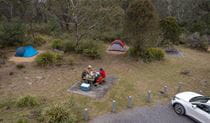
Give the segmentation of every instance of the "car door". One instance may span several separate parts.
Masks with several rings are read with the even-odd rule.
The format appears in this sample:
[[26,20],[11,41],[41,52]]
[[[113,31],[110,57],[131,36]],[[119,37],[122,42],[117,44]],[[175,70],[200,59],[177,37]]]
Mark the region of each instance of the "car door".
[[192,104],[191,113],[192,117],[194,118],[202,123],[209,123],[210,121],[210,114],[208,113],[204,110],[205,106],[204,104],[194,104],[193,106]]

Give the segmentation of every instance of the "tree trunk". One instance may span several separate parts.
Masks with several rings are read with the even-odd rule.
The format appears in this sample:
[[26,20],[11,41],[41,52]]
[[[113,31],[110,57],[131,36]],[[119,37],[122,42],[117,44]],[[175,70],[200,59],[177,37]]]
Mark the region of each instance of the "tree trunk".
[[76,35],[76,46],[78,49],[80,39],[79,32],[79,28],[77,23],[75,23]]

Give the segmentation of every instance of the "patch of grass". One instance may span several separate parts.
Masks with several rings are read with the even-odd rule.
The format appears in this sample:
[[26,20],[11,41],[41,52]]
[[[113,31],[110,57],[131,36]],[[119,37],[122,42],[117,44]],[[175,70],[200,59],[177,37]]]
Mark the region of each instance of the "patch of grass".
[[30,122],[26,119],[21,118],[23,119],[18,119],[16,123],[28,123]]
[[0,100],[0,109],[3,108],[9,109],[15,105],[15,100],[13,99],[7,99],[3,100]]
[[39,105],[38,99],[36,97],[30,96],[23,96],[25,97],[20,97],[17,101],[16,103],[17,107],[35,107],[35,106]]
[[65,58],[65,60],[66,64],[71,65],[71,66],[76,64],[75,58],[73,56],[69,56]]

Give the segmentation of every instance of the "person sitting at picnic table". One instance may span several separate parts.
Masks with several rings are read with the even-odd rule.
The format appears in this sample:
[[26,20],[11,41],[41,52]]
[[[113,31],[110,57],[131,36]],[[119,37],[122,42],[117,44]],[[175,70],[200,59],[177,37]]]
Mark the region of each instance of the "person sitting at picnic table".
[[88,73],[87,69],[84,69],[81,76],[82,82],[86,82],[86,77]]
[[106,74],[105,70],[102,68],[100,68],[99,72],[99,76],[96,78],[95,83],[97,84],[101,84],[105,82]]
[[88,65],[87,71],[89,75],[93,76],[94,75],[94,71],[92,66],[90,65]]
[[90,64],[87,69],[87,73],[85,77],[85,82],[89,83],[93,83],[95,79],[95,72]]

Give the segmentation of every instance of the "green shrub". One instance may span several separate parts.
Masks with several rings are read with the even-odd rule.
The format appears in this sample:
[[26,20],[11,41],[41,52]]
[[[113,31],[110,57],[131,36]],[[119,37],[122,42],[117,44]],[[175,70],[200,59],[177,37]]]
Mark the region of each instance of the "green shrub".
[[71,113],[65,108],[61,106],[56,105],[51,107],[44,113],[44,114],[46,118],[46,122],[51,123],[76,123],[77,119],[76,121],[76,116]]
[[142,51],[141,51],[134,47],[130,47],[128,51],[128,55],[134,58],[137,57],[135,58],[142,56],[140,55],[144,52]]
[[98,43],[99,42],[97,42],[93,40],[83,40],[80,45],[76,50],[77,53],[80,53],[84,55],[93,59],[96,59],[101,58],[101,51],[100,47],[101,48]]
[[17,123],[29,123],[29,121],[27,119],[23,118],[19,119],[18,118]]
[[35,60],[38,66],[42,66],[42,67],[58,64],[63,58],[63,56],[61,54],[52,52],[45,52],[47,53],[43,53],[37,56],[37,58]]
[[33,38],[33,42],[32,45],[37,46],[41,46],[47,42],[41,35],[37,35]]
[[65,40],[63,44],[63,50],[66,52],[75,52],[76,48],[76,46],[75,42],[74,42],[71,40]]
[[200,48],[197,48],[204,51],[208,51],[209,45],[208,37],[204,36],[203,37],[202,35],[201,40]]
[[62,50],[63,48],[63,41],[61,40],[57,40],[59,39],[55,40],[52,42],[52,48],[55,49]]
[[101,48],[98,43],[94,40],[82,40],[77,48],[75,44],[72,40],[66,40],[63,45],[63,48],[65,52],[74,52],[79,54],[83,54],[85,56],[89,57],[93,59],[96,59],[101,57],[101,51],[100,47]]
[[32,96],[25,96],[20,98],[19,98],[17,102],[16,103],[17,106],[20,107],[33,107],[39,105],[37,98],[36,98]]
[[145,55],[142,55],[143,60],[146,62],[158,61],[163,60],[164,56],[165,56],[164,51],[159,48],[150,48],[146,50],[144,54]]
[[1,25],[0,26],[0,45],[4,46],[2,47],[9,46],[15,46],[15,45],[23,43],[26,39],[26,28],[24,24],[19,21],[15,20],[14,20],[10,22],[5,22]]
[[17,123],[29,123],[27,119],[19,119],[18,118]]
[[16,67],[17,69],[21,69],[25,68],[25,65],[23,64],[17,64]]
[[206,32],[204,31],[208,28],[207,27],[206,23],[200,20],[201,21],[198,21],[192,24],[190,30],[192,33],[198,32],[202,34]]
[[96,59],[101,58],[101,55],[98,49],[96,48],[93,48],[89,49],[84,49],[83,52],[84,55],[93,59]]
[[187,44],[190,48],[197,49],[203,51],[208,51],[209,42],[208,41],[208,37],[206,35],[200,36],[200,34],[199,33],[195,33],[193,34],[188,37]]
[[178,23],[175,17],[169,17],[171,16],[167,17],[161,20],[160,22],[160,26],[163,33],[163,38],[164,38],[160,45],[166,46],[165,45],[171,46],[169,45],[173,44],[179,44],[180,42],[179,36],[181,35],[181,28]]

